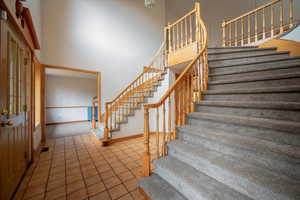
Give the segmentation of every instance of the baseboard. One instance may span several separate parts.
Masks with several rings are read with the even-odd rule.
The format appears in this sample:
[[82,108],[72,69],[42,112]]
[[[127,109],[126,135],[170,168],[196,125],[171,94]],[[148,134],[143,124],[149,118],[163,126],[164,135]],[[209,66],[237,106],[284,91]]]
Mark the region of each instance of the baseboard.
[[[133,135],[120,138],[111,139],[109,140],[109,144],[118,143],[116,142],[121,142],[133,139],[140,138],[144,136],[144,133],[140,133],[142,134],[137,134]],[[150,135],[152,135],[156,134],[156,132],[151,132]]]
[[46,123],[46,126],[53,125],[69,124],[76,123],[89,122],[88,120],[77,120],[79,121],[74,121],[60,122],[50,122]]
[[143,195],[146,200],[152,200],[151,197],[149,197],[145,191],[140,187],[139,188],[139,192]]

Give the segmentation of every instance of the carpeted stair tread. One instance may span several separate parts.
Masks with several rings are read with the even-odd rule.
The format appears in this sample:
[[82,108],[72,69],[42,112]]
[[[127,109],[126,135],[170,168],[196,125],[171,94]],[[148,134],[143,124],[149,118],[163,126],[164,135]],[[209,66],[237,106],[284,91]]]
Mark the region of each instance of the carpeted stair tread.
[[185,196],[188,200],[197,200],[201,199],[206,200],[248,200],[252,199],[248,197],[219,182],[212,178],[204,174],[187,164],[170,156],[154,161],[156,167],[155,171],[158,175],[166,180],[170,184],[178,191]]
[[169,151],[170,157],[175,157],[188,164],[203,173],[211,177],[224,184],[228,185],[237,191],[254,199],[275,200],[273,199],[279,200],[283,199],[296,200],[300,198],[300,182],[295,181],[273,173],[268,170],[255,166],[251,165],[243,160],[198,146],[183,143],[179,141],[176,141],[169,144]]
[[288,121],[278,120],[268,119],[249,117],[235,116],[231,115],[217,114],[198,112],[193,112],[195,113],[190,113],[188,114],[188,118],[199,119],[203,118],[211,120],[220,121],[227,122],[225,123],[240,124],[246,126],[252,126],[261,128],[272,129],[280,131],[293,133],[296,134],[300,134],[300,123]]
[[182,196],[179,192],[177,192],[175,188],[174,188],[164,180],[157,175],[155,174],[150,175],[152,176],[142,178],[138,180],[139,184],[147,194],[150,197],[154,200],[186,200],[186,198]]

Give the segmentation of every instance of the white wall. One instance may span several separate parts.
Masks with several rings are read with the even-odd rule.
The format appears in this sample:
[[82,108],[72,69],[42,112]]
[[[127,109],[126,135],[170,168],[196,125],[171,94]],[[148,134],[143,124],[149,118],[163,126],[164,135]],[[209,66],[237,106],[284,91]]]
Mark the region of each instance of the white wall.
[[282,39],[292,40],[295,41],[300,42],[300,25],[298,25],[295,29],[282,37]]
[[[96,79],[90,79],[73,77],[46,75],[46,106],[56,107],[65,106],[88,106],[92,105],[92,100],[94,96],[96,96]],[[56,109],[48,109],[46,113],[46,122],[62,122],[83,120],[87,120],[87,108],[60,108]]]
[[112,100],[119,92],[141,72],[143,66],[149,63],[163,40],[163,27],[165,23],[165,9],[163,0],[158,0],[158,5],[151,9],[144,8],[144,0],[43,0],[43,7],[43,63],[48,64],[84,68],[102,72],[102,92],[103,102]]

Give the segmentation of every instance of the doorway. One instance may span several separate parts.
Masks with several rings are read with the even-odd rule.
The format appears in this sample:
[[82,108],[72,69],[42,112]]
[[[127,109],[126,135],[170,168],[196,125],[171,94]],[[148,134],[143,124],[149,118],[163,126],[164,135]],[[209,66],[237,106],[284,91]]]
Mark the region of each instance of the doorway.
[[[46,139],[50,139],[85,134],[89,133],[92,126],[92,122],[89,116],[94,99],[98,99],[100,96],[100,72],[89,71],[85,70],[66,67],[44,65],[45,67],[44,74],[45,72],[45,105],[44,109],[45,117],[45,135]],[[101,113],[101,108],[100,105],[97,109],[97,113]]]

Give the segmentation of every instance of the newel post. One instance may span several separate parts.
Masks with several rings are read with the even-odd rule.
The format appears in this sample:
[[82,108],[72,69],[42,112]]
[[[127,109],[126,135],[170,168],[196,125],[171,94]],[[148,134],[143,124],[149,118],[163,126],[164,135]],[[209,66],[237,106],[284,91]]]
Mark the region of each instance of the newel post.
[[108,146],[109,144],[109,135],[108,120],[108,103],[106,103],[105,106],[105,112],[104,127],[104,137],[102,143],[103,146]]
[[150,176],[150,156],[149,139],[149,110],[148,108],[144,108],[144,148],[143,165],[143,172],[144,176]]

